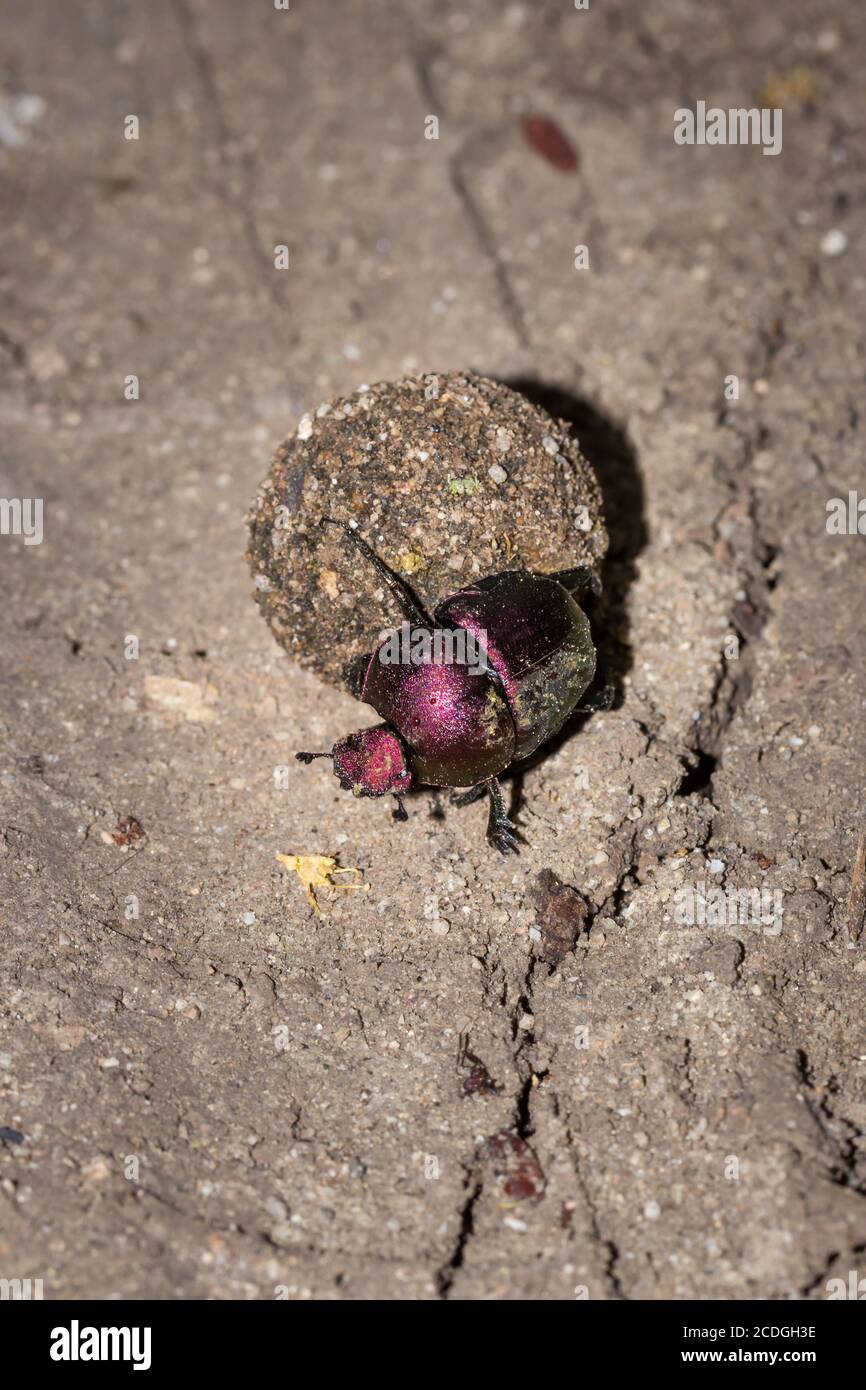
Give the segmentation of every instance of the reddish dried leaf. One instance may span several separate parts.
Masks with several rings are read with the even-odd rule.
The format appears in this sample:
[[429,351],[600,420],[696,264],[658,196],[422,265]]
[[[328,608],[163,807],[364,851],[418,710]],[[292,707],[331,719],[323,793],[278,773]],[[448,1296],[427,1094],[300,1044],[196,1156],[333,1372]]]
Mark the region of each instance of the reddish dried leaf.
[[111,833],[111,838],[117,846],[125,847],[144,836],[144,831],[140,822],[134,816],[126,816],[119,821],[117,827]]
[[577,156],[574,148],[558,126],[550,119],[536,115],[522,117],[522,129],[527,143],[550,164],[561,172],[568,173],[575,172],[578,166]]
[[537,877],[533,895],[536,908],[536,924],[541,933],[541,954],[548,964],[556,967],[573,948],[578,936],[585,925],[589,910],[587,902],[575,888],[564,883],[550,870],[543,870]]
[[546,1180],[538,1160],[529,1145],[513,1130],[502,1130],[486,1139],[483,1152],[486,1159],[490,1163],[498,1183],[505,1194],[515,1200],[540,1200],[544,1192]]

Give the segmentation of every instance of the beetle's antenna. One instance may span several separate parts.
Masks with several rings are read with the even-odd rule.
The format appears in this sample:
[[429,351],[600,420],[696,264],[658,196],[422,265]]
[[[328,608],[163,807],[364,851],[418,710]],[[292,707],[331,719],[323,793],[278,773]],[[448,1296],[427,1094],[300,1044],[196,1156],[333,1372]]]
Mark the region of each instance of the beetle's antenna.
[[331,750],[324,752],[297,752],[295,756],[297,760],[307,764],[311,763],[315,759],[319,758],[332,757]]
[[416,626],[429,628],[433,628],[433,619],[417,598],[408,584],[389,568],[355,530],[329,517],[323,517],[321,522],[337,526],[377,571],[409,620]]

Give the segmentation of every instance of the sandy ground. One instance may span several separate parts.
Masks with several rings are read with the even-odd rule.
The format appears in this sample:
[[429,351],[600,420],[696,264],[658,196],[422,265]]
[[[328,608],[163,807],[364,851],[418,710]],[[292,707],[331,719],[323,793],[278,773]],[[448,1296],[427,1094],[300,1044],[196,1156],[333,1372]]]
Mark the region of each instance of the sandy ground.
[[[827,532],[827,501],[865,487],[863,457],[864,7],[674,0],[454,4],[292,0],[289,12],[226,0],[48,0],[24,7],[2,0],[2,495],[45,499],[43,544],[2,535],[2,1023],[0,1077],[0,1277],[43,1278],[45,1297],[428,1299],[824,1298],[827,1280],[863,1266],[866,1237],[865,962],[856,862],[864,825],[863,536]],[[324,768],[291,761],[363,723],[366,710],[289,663],[253,605],[243,518],[276,443],[325,397],[412,372],[464,368],[516,383],[569,415],[603,482],[611,541],[602,642],[621,697],[509,786],[525,845],[519,859],[501,860],[483,842],[485,810],[418,793],[401,827],[383,806],[346,798]],[[783,107],[784,150],[676,145],[673,111],[696,104]],[[276,854],[321,853],[360,869],[369,891],[323,890],[320,919]],[[581,932],[553,964],[538,875],[547,868],[586,899]],[[525,113],[553,118],[578,153],[577,171],[559,171],[520,134]],[[767,889],[769,921],[745,921],[736,890]],[[717,905],[711,922],[677,920],[701,896]]]

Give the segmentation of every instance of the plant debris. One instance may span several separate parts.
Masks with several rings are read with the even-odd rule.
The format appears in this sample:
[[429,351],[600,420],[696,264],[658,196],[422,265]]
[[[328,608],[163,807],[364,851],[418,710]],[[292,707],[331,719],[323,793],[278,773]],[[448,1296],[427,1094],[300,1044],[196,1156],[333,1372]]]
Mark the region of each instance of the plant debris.
[[540,954],[549,965],[556,966],[571,952],[580,933],[585,926],[589,911],[589,904],[575,888],[561,881],[553,871],[547,869],[538,874],[533,892],[536,909],[536,925],[541,934]]
[[317,915],[322,915],[315,893],[315,888],[326,887],[336,887],[360,889],[365,892],[369,891],[370,885],[365,883],[335,884],[333,880],[336,874],[363,873],[359,868],[341,868],[334,857],[322,855],[288,855],[277,853],[275,858],[287,868],[297,874],[312,906]]
[[545,1176],[536,1156],[528,1144],[514,1130],[504,1129],[484,1140],[483,1155],[492,1167],[497,1184],[505,1195],[514,1200],[540,1200],[544,1193],[546,1182]]
[[527,115],[522,120],[522,128],[526,141],[538,154],[559,171],[565,173],[574,173],[579,165],[575,149],[556,123],[548,118],[537,115]]

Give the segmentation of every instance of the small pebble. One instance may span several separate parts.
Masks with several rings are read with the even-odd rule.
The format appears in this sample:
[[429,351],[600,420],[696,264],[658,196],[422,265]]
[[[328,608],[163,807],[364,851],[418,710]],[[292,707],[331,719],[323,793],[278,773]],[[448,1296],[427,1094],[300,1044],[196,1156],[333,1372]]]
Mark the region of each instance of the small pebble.
[[506,1216],[503,1220],[503,1225],[519,1233],[525,1233],[528,1229],[527,1224],[517,1218],[510,1216]]
[[847,250],[848,244],[847,236],[839,229],[830,229],[821,240],[821,250],[824,255],[830,257],[836,257],[842,255]]

